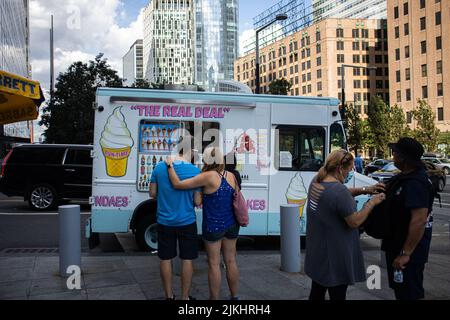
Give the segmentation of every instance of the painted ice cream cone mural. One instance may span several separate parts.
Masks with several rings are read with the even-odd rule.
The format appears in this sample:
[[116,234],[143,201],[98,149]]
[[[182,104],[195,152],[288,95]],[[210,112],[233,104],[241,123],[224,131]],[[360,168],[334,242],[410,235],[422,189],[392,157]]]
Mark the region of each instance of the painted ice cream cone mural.
[[128,159],[131,153],[131,149],[134,144],[131,134],[127,127],[124,116],[121,111],[121,107],[117,107],[109,117],[101,135],[100,143],[106,162],[106,169],[108,176],[115,177],[121,177],[125,176],[127,169]]
[[307,191],[304,184],[303,179],[300,173],[296,173],[296,175],[291,179],[290,184],[286,193],[286,196],[288,204],[294,204],[299,205],[299,216],[302,225],[304,209],[307,199]]

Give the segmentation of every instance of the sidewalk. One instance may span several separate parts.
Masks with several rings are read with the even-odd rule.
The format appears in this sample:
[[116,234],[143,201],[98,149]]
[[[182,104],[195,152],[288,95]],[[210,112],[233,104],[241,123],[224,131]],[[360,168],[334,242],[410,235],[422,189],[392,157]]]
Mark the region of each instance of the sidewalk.
[[[164,298],[159,275],[159,260],[157,256],[144,255],[138,256],[93,256],[88,254],[82,256],[82,290],[71,291],[66,288],[66,280],[59,277],[59,256],[0,256],[0,300],[10,299],[19,300],[134,300],[160,300]],[[238,264],[240,272],[240,300],[293,300],[308,299],[311,280],[303,273],[291,274],[280,271],[280,254],[276,252],[262,253],[258,252],[240,251],[238,255]],[[448,251],[431,252],[425,275],[426,299],[450,299],[450,256]],[[381,268],[382,278],[382,290],[369,290],[364,282],[352,287],[348,291],[348,300],[369,300],[394,299],[393,293],[387,286],[386,270]],[[199,300],[208,299],[207,270],[206,255],[202,252],[196,262],[191,294]],[[380,265],[380,253],[377,249],[364,251],[366,265]],[[228,295],[224,270],[223,269],[221,298],[227,299]],[[180,293],[179,276],[174,276],[174,292],[178,297]]]

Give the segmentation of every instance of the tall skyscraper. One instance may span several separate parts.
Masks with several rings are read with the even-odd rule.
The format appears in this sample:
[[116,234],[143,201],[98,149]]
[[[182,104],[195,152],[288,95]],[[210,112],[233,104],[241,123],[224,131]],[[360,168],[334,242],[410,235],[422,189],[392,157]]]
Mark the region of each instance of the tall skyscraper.
[[132,45],[127,53],[123,58],[123,71],[124,85],[130,86],[137,81],[135,80],[143,79],[144,75],[143,68],[143,40],[139,39]]
[[442,131],[450,131],[450,63],[446,58],[450,57],[450,0],[435,0],[431,1],[421,0],[414,1],[408,0],[387,0],[388,10],[390,87],[391,94],[390,101],[392,105],[397,104],[403,108],[406,113],[407,123],[415,127],[411,112],[417,104],[417,99],[425,99],[435,112],[437,127]]
[[195,19],[194,0],[152,0],[146,8],[144,16],[144,77],[151,82],[157,83],[182,84],[188,85],[194,83],[195,58],[194,54],[195,50],[195,39],[194,35]]
[[[1,70],[28,78],[30,77],[29,50],[29,0],[0,0],[0,70]],[[21,142],[30,142],[30,138],[31,134],[30,129],[32,122],[20,122],[6,125],[0,125],[0,158],[4,157],[7,150],[12,143]]]
[[[274,19],[277,14],[284,13],[288,14],[288,19],[284,21],[279,21],[268,28],[260,34],[260,46],[263,47],[301,30],[326,18],[349,18],[372,19],[387,19],[386,4],[386,0],[281,0],[281,1],[264,11],[253,19],[255,30],[263,26],[270,21]],[[244,45],[243,51],[245,55],[255,50],[255,36],[246,41]]]
[[200,86],[209,91],[213,91],[219,80],[233,80],[234,62],[238,55],[238,0],[196,0],[195,4],[196,18],[196,35],[195,47],[196,58],[195,81]]

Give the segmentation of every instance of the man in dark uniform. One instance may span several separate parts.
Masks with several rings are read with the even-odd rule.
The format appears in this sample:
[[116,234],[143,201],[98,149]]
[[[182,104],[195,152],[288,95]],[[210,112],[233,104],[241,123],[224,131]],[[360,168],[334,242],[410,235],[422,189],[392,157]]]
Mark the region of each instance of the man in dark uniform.
[[[427,175],[425,168],[421,161],[424,150],[422,145],[413,138],[401,138],[397,143],[389,145],[393,152],[394,163],[401,172],[395,179],[399,179],[393,191],[393,197],[389,211],[390,222],[389,231],[382,243],[382,250],[386,252],[386,257],[389,283],[395,294],[397,300],[416,300],[424,298],[423,278],[424,268],[427,263],[432,234],[432,208],[434,196],[433,186]],[[402,270],[403,280],[399,282],[394,281],[394,271]]]

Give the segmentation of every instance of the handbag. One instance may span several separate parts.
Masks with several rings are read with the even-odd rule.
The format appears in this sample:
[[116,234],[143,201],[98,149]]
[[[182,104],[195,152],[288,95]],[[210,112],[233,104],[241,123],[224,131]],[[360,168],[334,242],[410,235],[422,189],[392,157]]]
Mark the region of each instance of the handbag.
[[236,219],[238,223],[241,227],[247,227],[249,223],[249,219],[247,203],[242,193],[239,188],[235,175],[232,173],[233,177],[235,181],[236,187],[235,191],[233,195],[233,202],[234,214]]

